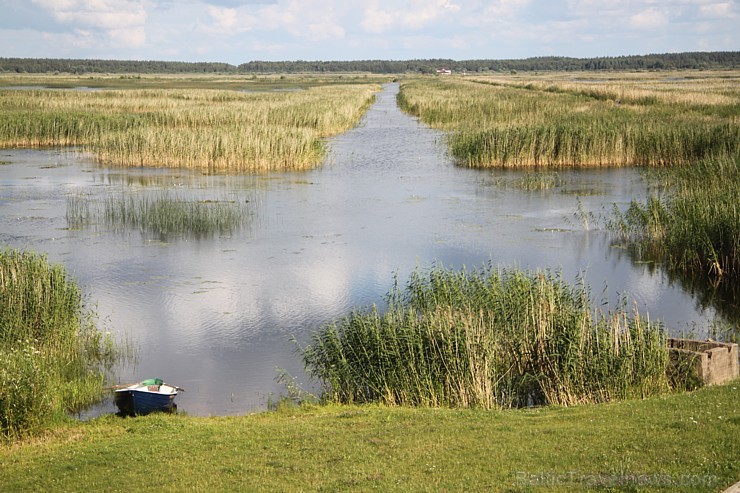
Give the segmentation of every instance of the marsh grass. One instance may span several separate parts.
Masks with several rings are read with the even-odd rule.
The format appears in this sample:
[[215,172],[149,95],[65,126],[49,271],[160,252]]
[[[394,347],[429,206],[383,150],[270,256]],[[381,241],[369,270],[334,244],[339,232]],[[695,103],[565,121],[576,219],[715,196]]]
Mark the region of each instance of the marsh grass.
[[74,146],[91,153],[101,162],[114,165],[199,168],[210,171],[262,171],[307,169],[319,165],[325,154],[324,139],[353,127],[373,100],[377,85],[344,84],[312,87],[300,92],[266,92],[252,93],[212,89],[142,89],[104,90],[92,92],[37,90],[0,91],[0,147]]
[[559,174],[555,173],[527,173],[519,179],[517,186],[521,189],[528,191],[540,191],[552,189],[563,185],[565,182]]
[[78,195],[67,196],[66,205],[66,212],[65,216],[69,229],[78,229],[89,226],[94,223],[95,214],[94,207],[95,203],[93,199]]
[[108,196],[102,199],[93,199],[77,196],[70,196],[67,200],[67,220],[69,228],[80,228],[102,223],[103,225],[116,231],[139,230],[144,234],[157,236],[164,239],[185,236],[197,238],[212,237],[216,235],[230,235],[249,225],[253,217],[253,210],[247,206],[248,201],[240,198],[222,198],[217,200],[185,198],[169,191],[161,191],[156,193],[141,195],[129,193]]
[[552,172],[529,172],[515,178],[507,177],[501,177],[494,179],[493,183],[498,187],[504,189],[516,189],[526,191],[545,191],[560,187],[568,183],[560,174]]
[[575,285],[566,284],[559,275],[548,272],[531,273],[514,269],[485,269],[475,272],[458,272],[436,268],[426,274],[414,273],[404,290],[397,288],[389,294],[389,309],[382,314],[376,309],[354,312],[345,318],[322,328],[301,351],[307,372],[322,385],[325,399],[343,403],[380,402],[393,405],[496,408],[548,404],[570,405],[652,395],[668,390],[669,383],[666,373],[667,357],[664,332],[660,326],[630,312],[623,306],[605,314],[593,308],[589,289],[580,278]]
[[740,79],[740,72],[734,70],[723,71],[645,72],[587,73],[556,73],[532,75],[522,75],[517,77],[487,76],[474,76],[469,79],[486,84],[517,87],[538,91],[545,91],[555,93],[569,93],[621,104],[650,104],[659,103],[698,106],[719,106],[726,107],[737,104],[737,84]]
[[722,158],[736,154],[740,140],[739,112],[740,94],[736,86],[721,81],[722,90],[707,88],[697,83],[689,90],[670,92],[686,96],[669,98],[651,82],[635,89],[635,82],[629,82],[630,91],[618,81],[603,89],[574,84],[517,81],[445,79],[414,79],[403,84],[397,100],[401,108],[432,126],[449,132],[448,145],[452,155],[460,165],[474,167],[576,166],[673,165],[688,164],[703,158]]
[[254,74],[249,76],[221,74],[108,74],[80,75],[68,74],[0,73],[0,88],[9,88],[14,91],[23,88],[42,90],[93,91],[101,90],[160,89],[199,89],[262,92],[295,91],[306,90],[310,88],[327,86],[380,84],[389,80],[388,76],[365,74]]
[[740,282],[740,214],[737,207],[740,202],[740,153],[733,158],[703,160],[689,166],[672,169],[670,173],[665,172],[653,174],[652,179],[662,183],[645,202],[633,201],[625,212],[615,208],[608,222],[609,229],[616,235],[617,239],[630,245],[637,253],[636,257],[664,263],[669,270],[690,277],[696,277],[710,283],[737,286]]
[[66,413],[91,404],[101,398],[106,371],[117,357],[116,350],[111,339],[97,330],[95,314],[86,308],[79,288],[68,276],[62,266],[50,264],[45,257],[32,253],[3,249],[0,253],[0,360],[0,439],[11,439],[41,430]]

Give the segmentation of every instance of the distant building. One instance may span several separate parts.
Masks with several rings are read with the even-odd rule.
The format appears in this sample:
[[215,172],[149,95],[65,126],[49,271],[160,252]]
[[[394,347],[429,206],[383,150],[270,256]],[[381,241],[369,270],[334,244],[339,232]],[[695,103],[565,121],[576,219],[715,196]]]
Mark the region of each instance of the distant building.
[[447,68],[438,68],[436,71],[437,74],[442,75],[451,75],[452,73],[451,69]]

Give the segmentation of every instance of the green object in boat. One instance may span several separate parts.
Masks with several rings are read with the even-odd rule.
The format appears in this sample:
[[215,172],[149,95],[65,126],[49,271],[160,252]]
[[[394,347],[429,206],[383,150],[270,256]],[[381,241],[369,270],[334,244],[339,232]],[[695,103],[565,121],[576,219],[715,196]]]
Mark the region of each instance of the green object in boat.
[[153,379],[142,380],[141,384],[146,386],[153,385],[161,385],[165,382],[161,379],[157,378],[153,378]]

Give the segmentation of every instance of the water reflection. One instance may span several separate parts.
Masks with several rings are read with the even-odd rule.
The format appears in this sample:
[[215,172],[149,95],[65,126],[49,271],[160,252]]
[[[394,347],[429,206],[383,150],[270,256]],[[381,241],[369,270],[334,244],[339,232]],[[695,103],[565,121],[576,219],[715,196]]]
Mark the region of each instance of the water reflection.
[[[635,264],[599,230],[585,231],[574,213],[580,205],[583,211],[598,213],[616,203],[624,205],[645,197],[646,187],[636,170],[561,171],[562,185],[549,190],[529,192],[498,184],[520,172],[458,169],[446,158],[441,134],[423,127],[395,106],[396,85],[388,85],[359,127],[333,140],[325,167],[310,172],[249,176],[205,175],[191,171],[103,168],[79,153],[63,151],[0,151],[0,189],[0,242],[5,245],[36,250],[64,263],[96,305],[104,325],[119,334],[125,334],[139,345],[139,365],[120,370],[121,382],[157,376],[188,390],[178,398],[179,409],[192,414],[234,414],[265,408],[269,394],[283,390],[276,381],[278,366],[302,379],[302,365],[289,338],[305,341],[312,330],[359,307],[382,302],[396,275],[403,282],[415,268],[440,263],[451,267],[478,266],[487,263],[562,270],[566,280],[584,271],[597,296],[615,304],[621,290],[631,293],[633,303],[674,330],[713,318],[714,309],[697,306],[692,295],[643,264]],[[258,204],[257,219],[248,231],[198,240],[159,241],[133,232],[122,234],[104,230],[68,230],[65,215],[68,196],[102,197],[109,193],[172,190],[192,197],[249,196]]]
[[726,335],[734,340],[740,337],[740,287],[728,282],[720,283],[713,283],[705,276],[697,276],[684,272],[679,269],[671,269],[662,264],[661,252],[645,252],[635,247],[623,245],[621,241],[612,242],[612,246],[619,255],[629,259],[635,265],[641,265],[653,275],[662,277],[665,283],[679,287],[686,292],[690,293],[696,304],[697,311],[712,310],[720,315],[720,320],[725,322],[732,328]]

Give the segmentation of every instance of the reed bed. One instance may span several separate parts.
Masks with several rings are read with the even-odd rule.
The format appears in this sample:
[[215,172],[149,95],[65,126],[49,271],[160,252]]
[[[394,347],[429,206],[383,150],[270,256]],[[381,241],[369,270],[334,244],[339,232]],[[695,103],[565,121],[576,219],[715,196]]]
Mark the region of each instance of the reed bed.
[[324,326],[301,351],[307,372],[322,385],[324,399],[344,403],[380,402],[391,405],[497,408],[547,404],[570,405],[652,395],[669,390],[665,336],[661,327],[622,307],[604,314],[593,308],[589,289],[581,278],[572,286],[551,272],[529,272],[512,269],[484,269],[472,272],[436,268],[425,274],[415,272],[403,291],[397,288],[388,295],[388,311],[381,313],[376,309],[354,312],[342,320]]
[[175,236],[186,236],[200,239],[217,235],[230,235],[252,223],[253,213],[246,200],[225,197],[217,200],[200,200],[183,197],[167,191],[160,191],[144,195],[125,193],[98,199],[76,196],[68,197],[66,217],[68,226],[75,229],[100,224],[117,231],[137,229],[146,235],[153,235],[165,239]]
[[389,75],[359,74],[250,74],[198,74],[194,73],[180,74],[105,74],[98,73],[88,75],[36,73],[0,73],[0,88],[14,90],[29,88],[87,92],[101,90],[140,89],[205,89],[259,92],[303,90],[312,87],[342,85],[357,85],[380,84],[389,81]]
[[653,176],[661,185],[646,202],[633,201],[624,213],[615,208],[608,223],[610,229],[619,239],[632,245],[638,252],[638,257],[664,263],[670,271],[709,282],[715,286],[719,283],[737,288],[740,283],[740,192],[740,154],[732,158],[703,160],[693,165],[674,169]]
[[114,165],[200,168],[210,171],[266,171],[306,169],[320,165],[325,153],[324,139],[353,127],[373,100],[377,85],[356,84],[313,87],[303,91],[254,93],[204,89],[149,89],[107,90],[91,92],[39,90],[0,91],[0,147],[74,146],[91,153],[103,163]]
[[738,104],[740,76],[739,71],[709,72],[704,75],[700,72],[623,73],[602,75],[588,74],[552,74],[532,76],[499,76],[471,77],[473,81],[494,85],[501,85],[557,93],[569,93],[626,104],[673,104],[694,106],[721,106],[726,107]]
[[448,143],[452,155],[460,165],[472,167],[585,166],[611,166],[642,165],[651,166],[688,164],[704,158],[723,158],[737,153],[740,140],[740,92],[737,85],[717,82],[721,88],[704,89],[698,83],[691,89],[657,90],[652,82],[643,85],[614,83],[603,87],[576,83],[485,80],[445,79],[436,78],[409,81],[403,84],[397,100],[402,108],[432,126],[449,132]]
[[67,412],[92,404],[102,397],[106,369],[117,355],[112,342],[96,329],[94,314],[85,308],[83,298],[78,286],[69,278],[62,266],[50,264],[45,257],[33,253],[2,249],[0,253],[0,363],[0,439],[11,439],[40,430]]

